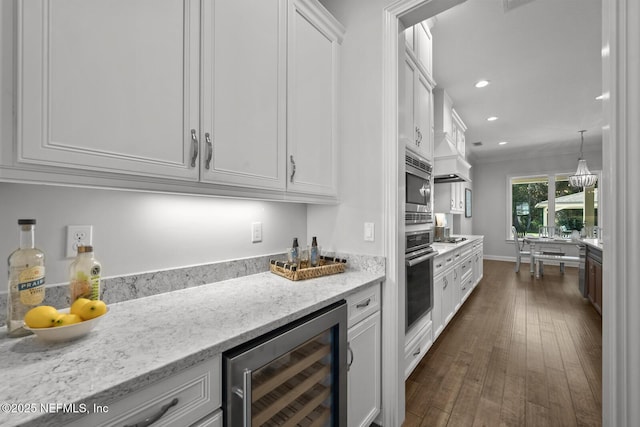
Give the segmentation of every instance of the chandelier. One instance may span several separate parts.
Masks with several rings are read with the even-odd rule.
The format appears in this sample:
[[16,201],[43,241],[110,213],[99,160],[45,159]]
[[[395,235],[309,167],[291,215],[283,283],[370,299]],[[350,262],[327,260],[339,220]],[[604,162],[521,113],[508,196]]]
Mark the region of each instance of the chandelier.
[[580,156],[579,158],[577,170],[575,174],[569,177],[569,182],[572,187],[581,187],[579,188],[591,187],[596,184],[597,180],[597,176],[591,173],[588,168],[586,162],[583,158],[583,144],[584,140],[583,135],[586,130],[582,130],[578,132],[581,134]]

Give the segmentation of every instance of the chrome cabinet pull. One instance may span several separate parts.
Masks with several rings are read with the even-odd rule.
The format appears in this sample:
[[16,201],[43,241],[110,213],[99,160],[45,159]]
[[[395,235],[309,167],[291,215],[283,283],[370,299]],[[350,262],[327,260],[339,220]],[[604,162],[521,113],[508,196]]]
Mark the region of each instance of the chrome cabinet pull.
[[365,302],[357,304],[356,307],[357,308],[363,308],[369,306],[370,302],[371,302],[371,298],[367,298],[367,300]]
[[191,167],[196,167],[196,160],[198,156],[198,141],[195,129],[191,129],[192,149],[193,153],[191,161]]
[[347,345],[348,356],[350,356],[351,360],[349,361],[347,361],[347,371],[349,371],[354,361],[354,355],[349,343]]
[[126,425],[123,427],[145,427],[149,426],[157,421],[172,407],[178,404],[179,398],[175,398],[170,402],[162,406],[158,412],[154,415],[138,423],[131,425]]
[[213,151],[212,142],[209,133],[205,133],[205,138],[208,150],[208,152],[205,167],[206,169],[210,169],[211,161],[212,161]]
[[448,281],[445,277],[444,280],[444,284],[443,289],[446,289],[448,285]]
[[294,178],[296,171],[296,164],[294,160],[293,155],[290,155],[290,161],[292,166],[292,170],[290,178],[290,182],[294,183]]
[[413,354],[414,357],[419,355],[421,352],[421,350],[419,346],[416,351]]

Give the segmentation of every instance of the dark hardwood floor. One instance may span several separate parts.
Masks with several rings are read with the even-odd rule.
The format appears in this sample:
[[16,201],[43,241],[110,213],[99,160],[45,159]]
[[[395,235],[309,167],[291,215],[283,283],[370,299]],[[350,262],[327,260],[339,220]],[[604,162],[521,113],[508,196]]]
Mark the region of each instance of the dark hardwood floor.
[[600,315],[578,292],[578,269],[567,267],[563,276],[557,266],[545,266],[543,279],[530,278],[527,264],[522,265],[519,274],[513,271],[514,263],[484,260],[484,278],[411,375],[406,382],[406,417],[403,426],[489,426],[601,426],[602,329]]

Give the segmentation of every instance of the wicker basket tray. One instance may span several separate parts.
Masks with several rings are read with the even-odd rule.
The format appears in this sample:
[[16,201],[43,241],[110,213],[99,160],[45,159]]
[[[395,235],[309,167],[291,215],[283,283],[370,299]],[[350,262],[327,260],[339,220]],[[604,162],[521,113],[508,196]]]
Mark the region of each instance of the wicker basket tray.
[[343,259],[331,257],[320,256],[320,265],[316,267],[300,267],[296,265],[289,264],[285,262],[276,260],[270,260],[270,271],[273,273],[294,281],[310,279],[333,274],[341,273],[345,271],[347,261]]

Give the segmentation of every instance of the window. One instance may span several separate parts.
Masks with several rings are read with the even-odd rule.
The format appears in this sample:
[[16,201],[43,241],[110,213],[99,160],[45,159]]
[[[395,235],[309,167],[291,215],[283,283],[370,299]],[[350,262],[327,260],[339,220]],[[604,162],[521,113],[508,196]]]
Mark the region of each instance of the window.
[[540,226],[546,225],[546,221],[544,217],[545,212],[545,208],[539,204],[548,200],[549,180],[547,176],[535,177],[511,178],[511,217],[512,219],[511,224],[516,227],[517,232],[521,236],[528,234],[537,234]]
[[584,228],[586,233],[590,235],[598,227],[598,183],[593,187],[584,189],[571,187],[568,181],[569,174],[551,174],[547,175],[524,177],[510,177],[509,190],[511,224],[508,224],[508,239],[512,239],[511,232],[511,225],[515,226],[519,236],[530,235],[538,235],[540,226],[554,226],[557,235],[570,234],[574,231],[580,231]]

